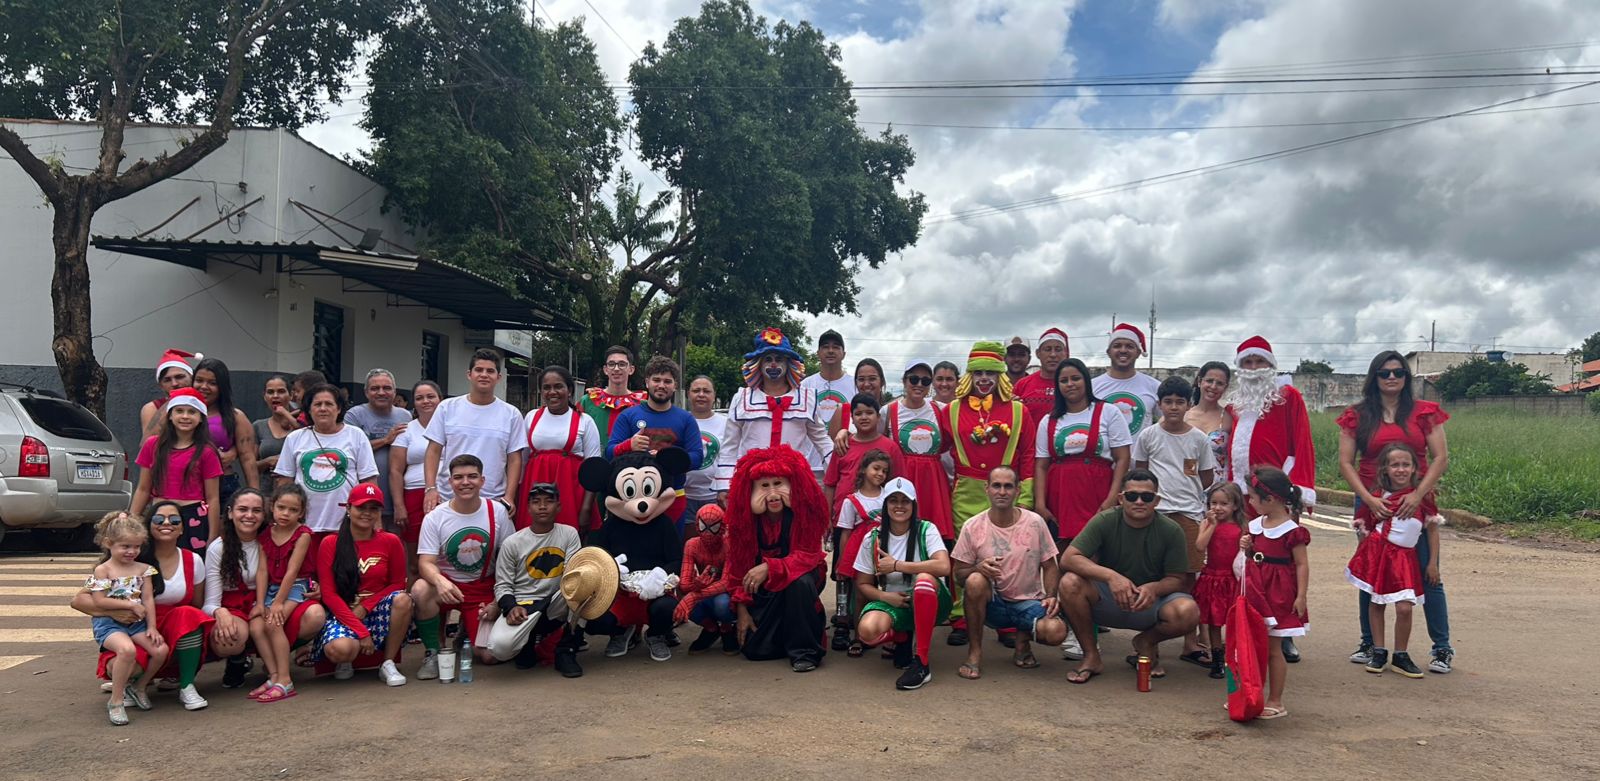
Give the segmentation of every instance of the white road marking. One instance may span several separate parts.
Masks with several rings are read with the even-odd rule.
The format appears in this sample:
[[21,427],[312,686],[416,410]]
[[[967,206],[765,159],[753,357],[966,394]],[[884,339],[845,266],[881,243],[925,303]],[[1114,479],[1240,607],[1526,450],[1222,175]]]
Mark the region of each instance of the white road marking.
[[0,629],[0,643],[77,643],[92,642],[93,636],[91,629],[86,625],[80,628],[70,629],[51,629],[29,628],[13,629]]
[[[59,618],[88,617],[65,604],[54,605],[50,604],[45,605],[31,604],[18,605],[10,604],[0,604],[0,618],[21,617],[46,617]],[[6,631],[0,628],[0,632]]]
[[21,665],[33,660],[42,657],[35,655],[28,655],[26,656],[0,656],[0,671]]
[[59,581],[64,582],[75,581],[81,584],[87,576],[87,573],[76,573],[70,572],[30,570],[26,571],[10,570],[0,571],[0,583],[9,582],[42,581]]

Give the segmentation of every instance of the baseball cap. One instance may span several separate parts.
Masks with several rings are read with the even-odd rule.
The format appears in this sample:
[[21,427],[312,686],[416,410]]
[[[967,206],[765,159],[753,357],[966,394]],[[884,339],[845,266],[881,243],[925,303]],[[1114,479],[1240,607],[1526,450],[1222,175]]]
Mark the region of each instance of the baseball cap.
[[903,374],[908,374],[913,370],[919,367],[925,368],[932,374],[932,365],[929,361],[922,359],[911,359],[904,368]]
[[915,487],[910,481],[903,477],[895,477],[886,483],[882,490],[882,496],[886,499],[896,493],[900,493],[912,501],[916,501],[917,497]]
[[1019,336],[1014,336],[1007,345],[1006,352],[1009,353],[1019,350],[1023,352],[1031,352],[1030,348],[1023,338]]
[[560,497],[558,488],[554,483],[544,482],[535,482],[529,486],[527,493],[529,497],[536,495],[547,495],[559,499]]
[[841,335],[835,330],[829,329],[821,334],[818,338],[817,344],[819,348],[824,345],[832,343],[844,348],[844,341]]
[[376,484],[368,483],[360,483],[353,489],[346,502],[340,504],[344,507],[355,507],[373,503],[382,504],[385,500],[384,493]]

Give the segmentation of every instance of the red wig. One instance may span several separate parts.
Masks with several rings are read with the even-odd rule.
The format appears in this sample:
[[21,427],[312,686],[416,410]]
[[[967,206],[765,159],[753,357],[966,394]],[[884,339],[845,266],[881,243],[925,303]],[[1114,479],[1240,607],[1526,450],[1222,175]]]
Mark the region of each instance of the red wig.
[[756,528],[757,518],[753,515],[750,503],[754,483],[764,478],[783,477],[790,482],[790,509],[793,513],[789,539],[791,553],[813,549],[820,558],[822,538],[828,526],[827,503],[805,457],[786,444],[774,447],[749,451],[740,458],[730,482],[726,513],[727,554],[725,574],[731,585],[739,581],[757,562],[759,555]]

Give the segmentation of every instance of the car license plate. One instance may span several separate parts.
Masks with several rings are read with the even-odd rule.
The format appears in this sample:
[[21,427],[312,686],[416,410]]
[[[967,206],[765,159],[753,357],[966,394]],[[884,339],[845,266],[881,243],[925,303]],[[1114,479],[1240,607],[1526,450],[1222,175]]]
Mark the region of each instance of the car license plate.
[[94,482],[99,483],[105,481],[105,475],[104,466],[99,464],[77,464],[77,482]]

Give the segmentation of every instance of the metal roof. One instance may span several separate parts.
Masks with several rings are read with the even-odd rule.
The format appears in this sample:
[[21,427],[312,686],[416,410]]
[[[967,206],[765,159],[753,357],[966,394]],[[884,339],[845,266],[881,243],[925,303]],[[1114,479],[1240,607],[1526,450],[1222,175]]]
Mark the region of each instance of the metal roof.
[[391,306],[425,306],[458,315],[467,327],[479,329],[520,329],[581,332],[583,326],[567,315],[524,299],[486,277],[451,264],[423,256],[380,252],[311,242],[270,243],[266,242],[181,240],[107,236],[95,236],[91,244],[100,249],[168,261],[204,271],[209,261],[221,262],[253,269],[307,275],[332,275],[345,278],[344,292],[386,293]]

